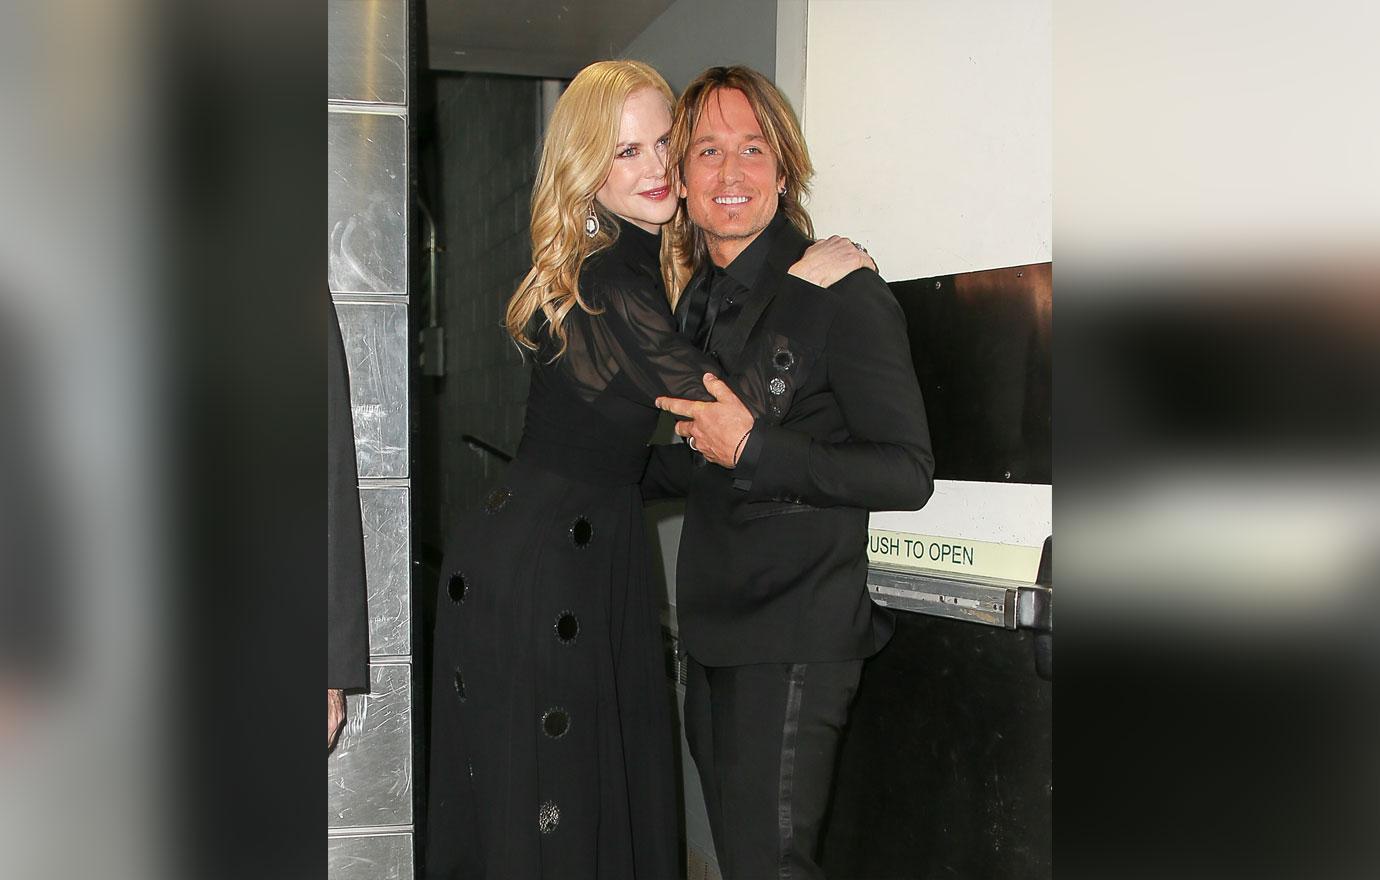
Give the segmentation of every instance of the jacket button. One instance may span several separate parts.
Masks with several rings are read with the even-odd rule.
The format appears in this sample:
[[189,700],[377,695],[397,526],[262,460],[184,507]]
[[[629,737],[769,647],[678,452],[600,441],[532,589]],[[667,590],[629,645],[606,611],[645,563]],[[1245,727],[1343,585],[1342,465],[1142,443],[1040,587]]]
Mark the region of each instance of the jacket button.
[[578,619],[573,612],[567,610],[562,612],[555,622],[554,631],[562,645],[574,645],[580,628]]
[[570,539],[576,548],[582,549],[588,546],[592,540],[594,531],[591,523],[585,517],[581,516],[576,519],[569,528]]
[[467,595],[468,589],[468,583],[464,574],[460,572],[452,573],[448,581],[448,590],[449,598],[454,602],[458,604],[464,601]]

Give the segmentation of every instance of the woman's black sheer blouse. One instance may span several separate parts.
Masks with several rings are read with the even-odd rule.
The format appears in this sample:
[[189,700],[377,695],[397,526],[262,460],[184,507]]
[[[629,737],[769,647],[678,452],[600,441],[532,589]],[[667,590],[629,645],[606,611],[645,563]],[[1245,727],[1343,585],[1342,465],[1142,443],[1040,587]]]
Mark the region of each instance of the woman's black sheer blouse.
[[706,371],[720,375],[720,365],[677,332],[659,270],[659,238],[630,223],[622,223],[616,243],[585,261],[579,280],[581,296],[597,314],[588,314],[577,304],[566,316],[567,350],[553,361],[558,345],[540,328],[519,458],[541,467],[586,482],[614,485],[638,482],[646,461],[648,441],[659,417],[653,400],[663,395],[710,401],[701,379]]

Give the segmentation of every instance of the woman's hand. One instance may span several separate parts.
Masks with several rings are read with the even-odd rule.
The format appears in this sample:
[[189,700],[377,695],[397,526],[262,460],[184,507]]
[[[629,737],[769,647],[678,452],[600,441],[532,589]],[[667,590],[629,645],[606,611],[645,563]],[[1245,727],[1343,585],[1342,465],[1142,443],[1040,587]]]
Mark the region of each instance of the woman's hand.
[[810,246],[799,260],[789,269],[789,273],[820,287],[828,287],[858,268],[868,268],[876,271],[876,264],[861,246],[842,236],[832,236]]

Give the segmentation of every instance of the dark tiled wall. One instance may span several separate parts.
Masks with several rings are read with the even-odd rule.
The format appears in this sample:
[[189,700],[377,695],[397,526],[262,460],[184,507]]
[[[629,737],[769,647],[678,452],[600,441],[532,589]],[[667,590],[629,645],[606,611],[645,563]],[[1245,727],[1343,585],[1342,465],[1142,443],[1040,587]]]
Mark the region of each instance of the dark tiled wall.
[[439,196],[432,207],[438,223],[438,242],[444,249],[437,260],[439,318],[446,335],[446,375],[443,379],[421,378],[418,433],[434,432],[419,444],[428,460],[417,464],[419,539],[443,549],[446,531],[461,508],[476,503],[488,485],[502,476],[503,463],[466,445],[460,437],[471,434],[512,453],[521,435],[529,371],[501,326],[507,300],[530,265],[529,206],[538,149],[539,80],[468,74],[438,77],[435,86],[435,150]]

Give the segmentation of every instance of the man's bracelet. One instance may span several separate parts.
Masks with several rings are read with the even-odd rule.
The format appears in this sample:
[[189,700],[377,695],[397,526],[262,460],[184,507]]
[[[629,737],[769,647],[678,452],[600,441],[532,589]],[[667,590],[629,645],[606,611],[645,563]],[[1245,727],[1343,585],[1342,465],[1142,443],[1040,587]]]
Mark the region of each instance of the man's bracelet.
[[736,467],[740,458],[745,442],[751,433],[753,429],[749,428],[738,442],[735,448],[735,451],[733,459],[733,465]]

